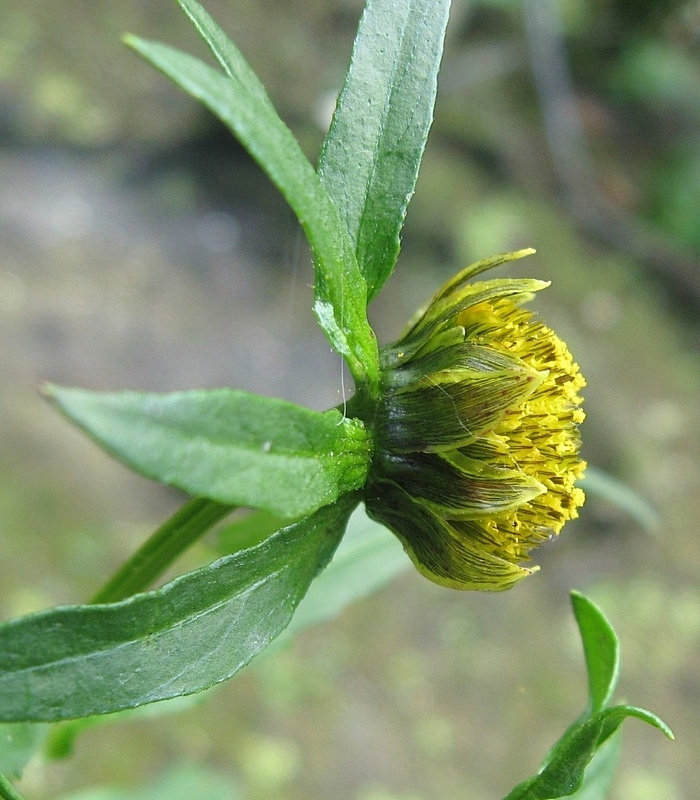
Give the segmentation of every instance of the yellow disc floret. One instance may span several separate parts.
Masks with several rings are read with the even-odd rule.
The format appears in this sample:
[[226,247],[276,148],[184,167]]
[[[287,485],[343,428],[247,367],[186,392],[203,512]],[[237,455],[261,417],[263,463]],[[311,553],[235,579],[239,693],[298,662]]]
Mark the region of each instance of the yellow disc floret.
[[489,463],[493,466],[518,469],[542,483],[546,491],[512,511],[483,521],[492,535],[515,560],[526,560],[529,548],[559,533],[565,522],[578,516],[577,510],[584,502],[584,493],[574,485],[585,471],[585,462],[579,458],[580,441],[578,426],[586,416],[580,406],[582,399],[579,393],[585,385],[585,381],[564,342],[547,327],[533,318],[533,314],[509,300],[499,300],[485,309],[479,306],[467,309],[457,319],[465,329],[465,336],[515,356],[525,364],[547,377],[524,402],[507,410],[497,425],[482,437],[490,447]]

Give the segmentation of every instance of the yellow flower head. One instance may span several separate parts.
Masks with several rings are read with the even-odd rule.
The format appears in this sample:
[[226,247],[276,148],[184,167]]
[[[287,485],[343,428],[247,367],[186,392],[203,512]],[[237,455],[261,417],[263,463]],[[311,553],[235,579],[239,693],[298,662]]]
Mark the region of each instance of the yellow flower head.
[[549,284],[535,280],[497,279],[466,284],[467,280],[490,268],[535,251],[527,250],[497,256],[470,266],[446,283],[411,323],[399,342],[382,350],[383,395],[373,413],[375,452],[365,500],[368,513],[396,533],[419,571],[438,584],[460,589],[503,590],[534,571],[521,566],[534,546],[558,534],[566,521],[575,517],[585,495],[575,484],[586,466],[579,456],[580,440],[577,425],[584,419],[579,392],[585,383],[565,344],[521,305]]

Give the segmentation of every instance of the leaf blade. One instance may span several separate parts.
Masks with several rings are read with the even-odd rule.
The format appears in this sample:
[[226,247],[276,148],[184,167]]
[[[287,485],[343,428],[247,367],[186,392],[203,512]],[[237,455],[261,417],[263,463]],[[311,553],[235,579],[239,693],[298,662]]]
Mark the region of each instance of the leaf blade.
[[437,87],[437,77],[450,4],[450,0],[369,0],[359,26],[350,65],[319,163],[319,174],[341,214],[356,248],[357,258],[367,283],[369,300],[375,296],[392,271],[400,250],[400,234],[409,201],[415,188],[419,167],[432,119]]
[[347,494],[341,501],[283,529],[259,545],[182,576],[156,591],[142,594],[116,604],[55,608],[0,625],[0,721],[53,721],[106,713],[197,692],[227,679],[246,664],[285,628],[312,580],[332,556],[358,498]]
[[583,645],[589,684],[589,705],[586,713],[589,717],[601,711],[610,703],[616,688],[620,671],[620,653],[619,642],[612,627],[599,608],[589,599],[577,592],[571,592],[571,601]]
[[[627,706],[617,706],[607,709],[571,726],[552,748],[543,767],[538,774],[517,785],[503,800],[549,800],[576,795],[586,787],[585,780],[587,769],[600,749],[608,743],[626,718],[635,717],[660,729],[671,740],[673,735],[667,725],[654,714],[643,709]],[[609,782],[616,763],[615,751],[601,770],[599,785]]]
[[361,422],[344,418],[337,411],[317,412],[280,400],[229,389],[204,390],[163,394],[128,392],[103,393],[49,385],[44,392],[64,414],[114,456],[142,474],[193,494],[227,504],[264,509],[287,519],[298,518],[336,500],[344,493],[359,488],[365,481],[369,459],[369,442]]
[[[619,646],[616,634],[600,610],[589,599],[577,592],[571,592],[572,604],[583,642],[589,678],[589,703],[586,712],[570,726],[548,752],[537,774],[515,786],[503,800],[552,800],[573,795],[592,798],[601,796],[611,781],[617,759],[618,742],[612,741],[625,718],[635,717],[659,729],[670,739],[674,738],[672,731],[664,721],[648,710],[626,705],[610,707],[609,703],[617,683],[619,670]],[[596,767],[588,779],[587,770],[592,761]],[[598,763],[594,760],[600,752],[601,758]]]
[[223,69],[232,79],[240,81],[249,93],[255,96],[258,102],[266,104],[269,108],[274,109],[264,87],[246,61],[241,52],[201,4],[195,0],[176,0],[181,8],[190,20]]

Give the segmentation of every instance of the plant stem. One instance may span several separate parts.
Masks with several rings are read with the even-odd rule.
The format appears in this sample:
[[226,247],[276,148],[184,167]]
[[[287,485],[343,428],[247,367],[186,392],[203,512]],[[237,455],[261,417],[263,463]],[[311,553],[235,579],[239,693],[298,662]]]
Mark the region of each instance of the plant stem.
[[235,506],[225,505],[203,498],[193,498],[186,503],[155,531],[146,541],[96,594],[90,602],[94,604],[117,602],[145,589],[168,568],[179,555],[215,524],[234,510]]
[[11,783],[4,775],[0,774],[0,797],[4,800],[24,800],[22,796],[16,791]]

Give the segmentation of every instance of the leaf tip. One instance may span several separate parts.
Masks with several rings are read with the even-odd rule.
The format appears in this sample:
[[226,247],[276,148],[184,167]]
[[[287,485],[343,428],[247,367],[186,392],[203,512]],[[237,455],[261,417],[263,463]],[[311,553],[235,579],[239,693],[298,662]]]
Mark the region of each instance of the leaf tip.
[[44,399],[53,404],[61,406],[66,397],[81,390],[63,386],[48,381],[42,383],[39,387],[38,391],[40,396]]
[[122,43],[134,51],[140,54],[144,55],[144,49],[148,43],[145,39],[125,31],[121,36]]
[[41,397],[49,401],[54,401],[58,392],[60,391],[60,387],[55,384],[51,382],[46,381],[41,384],[38,389],[38,392]]
[[536,254],[536,249],[531,247],[527,247],[529,248],[524,248],[514,252],[513,254],[513,258],[516,259],[522,258],[531,255]]
[[600,617],[604,617],[603,613],[591,599],[578,590],[571,590],[570,595],[571,603],[575,614],[578,620],[578,613],[584,609],[589,609],[595,611]]
[[578,623],[580,613],[586,608],[594,604],[582,593],[576,590],[570,590],[570,599],[574,614],[574,615]]

